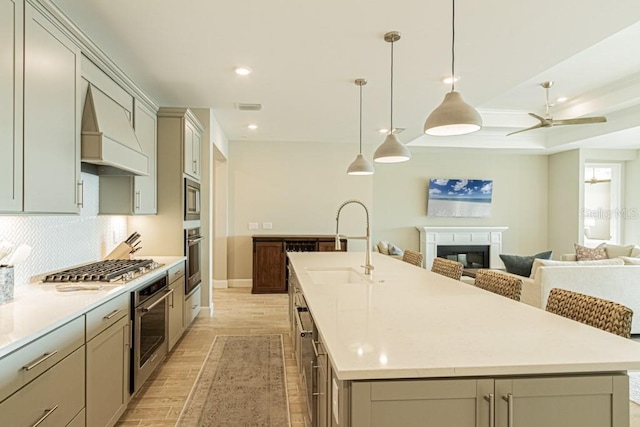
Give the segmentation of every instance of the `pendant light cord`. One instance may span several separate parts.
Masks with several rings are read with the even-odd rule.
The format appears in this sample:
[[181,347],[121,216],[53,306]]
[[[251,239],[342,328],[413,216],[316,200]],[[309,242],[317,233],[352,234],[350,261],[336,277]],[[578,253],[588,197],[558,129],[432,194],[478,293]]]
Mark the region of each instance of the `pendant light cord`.
[[451,77],[452,81],[452,92],[455,91],[455,0],[452,0],[452,45],[451,49],[452,57]]
[[362,154],[362,85],[360,85],[360,110],[359,121],[360,125],[359,144],[359,153]]
[[391,74],[390,95],[390,101],[391,106],[390,111],[390,125],[389,134],[393,133],[393,83],[394,55],[393,51],[394,47],[394,43],[392,40],[391,45]]

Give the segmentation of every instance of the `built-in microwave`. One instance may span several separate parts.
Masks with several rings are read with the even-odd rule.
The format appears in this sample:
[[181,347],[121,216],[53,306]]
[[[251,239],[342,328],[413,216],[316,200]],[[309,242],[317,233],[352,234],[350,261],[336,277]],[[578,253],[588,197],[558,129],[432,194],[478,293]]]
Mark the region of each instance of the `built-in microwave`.
[[185,178],[184,181],[184,220],[200,220],[200,185],[198,182]]

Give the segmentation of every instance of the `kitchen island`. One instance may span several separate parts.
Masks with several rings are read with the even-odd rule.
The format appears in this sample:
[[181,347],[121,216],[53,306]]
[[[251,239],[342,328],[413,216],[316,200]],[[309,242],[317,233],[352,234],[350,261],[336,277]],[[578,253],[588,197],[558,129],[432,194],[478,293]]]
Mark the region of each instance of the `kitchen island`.
[[351,426],[419,425],[424,426],[595,426],[629,426],[627,370],[640,370],[640,344],[421,269],[380,254],[374,254],[372,281],[362,275],[363,253],[289,253],[294,281],[304,296],[317,331],[315,347],[326,354],[326,366],[316,371],[326,372],[326,384],[316,384],[320,394],[314,405],[320,425]]

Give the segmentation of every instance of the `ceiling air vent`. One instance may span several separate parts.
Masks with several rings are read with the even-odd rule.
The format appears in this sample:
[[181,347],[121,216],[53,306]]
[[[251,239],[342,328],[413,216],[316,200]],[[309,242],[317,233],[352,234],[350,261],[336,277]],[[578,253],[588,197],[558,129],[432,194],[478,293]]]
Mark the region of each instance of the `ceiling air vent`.
[[238,104],[237,102],[236,107],[236,108],[241,111],[260,111],[263,105],[259,104],[239,103]]

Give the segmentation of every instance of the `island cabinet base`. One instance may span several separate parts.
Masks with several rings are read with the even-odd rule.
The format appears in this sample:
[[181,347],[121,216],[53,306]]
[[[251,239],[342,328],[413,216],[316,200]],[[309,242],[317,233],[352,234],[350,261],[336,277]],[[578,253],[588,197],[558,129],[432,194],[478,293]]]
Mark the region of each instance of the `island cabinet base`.
[[337,381],[334,375],[328,389],[328,410],[331,422],[327,425],[335,427],[380,427],[393,425],[431,427],[451,426],[462,427],[608,427],[628,427],[630,423],[628,401],[628,378],[625,374],[598,375],[462,379],[356,381]]

